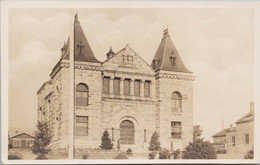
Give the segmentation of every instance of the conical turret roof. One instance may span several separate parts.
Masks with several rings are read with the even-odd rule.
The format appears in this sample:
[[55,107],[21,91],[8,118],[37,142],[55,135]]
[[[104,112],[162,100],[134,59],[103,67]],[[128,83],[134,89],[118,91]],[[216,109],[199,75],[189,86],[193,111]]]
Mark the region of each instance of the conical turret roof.
[[168,33],[168,28],[164,30],[163,37],[160,43],[158,48],[151,65],[156,71],[158,70],[162,70],[178,72],[182,72],[191,73],[185,66],[180,56],[171,39],[169,34]]
[[[95,58],[94,53],[93,53],[91,48],[83,31],[79,21],[78,20],[78,15],[75,15],[74,26],[74,57],[76,61],[82,61],[100,63],[100,61]],[[70,38],[69,36],[67,43],[65,44],[67,49],[66,53],[63,58],[69,59],[69,52],[68,50],[70,46],[70,41],[69,43]]]

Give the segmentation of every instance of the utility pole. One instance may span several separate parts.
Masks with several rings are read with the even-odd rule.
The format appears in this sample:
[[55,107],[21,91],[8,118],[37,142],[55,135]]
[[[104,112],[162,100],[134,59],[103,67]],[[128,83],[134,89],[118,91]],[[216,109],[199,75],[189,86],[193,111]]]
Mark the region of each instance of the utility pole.
[[69,59],[70,64],[69,71],[69,77],[70,81],[69,85],[69,140],[68,157],[70,159],[74,159],[74,129],[75,111],[75,103],[74,99],[75,91],[75,81],[74,62],[74,17],[74,13],[73,9],[70,9],[70,45],[69,49],[70,49],[69,55],[70,61]]

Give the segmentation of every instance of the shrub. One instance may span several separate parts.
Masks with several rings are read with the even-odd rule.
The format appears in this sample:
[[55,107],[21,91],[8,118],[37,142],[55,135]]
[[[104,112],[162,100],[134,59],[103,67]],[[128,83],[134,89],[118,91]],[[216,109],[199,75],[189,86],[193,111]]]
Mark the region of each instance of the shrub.
[[121,152],[117,154],[115,158],[116,159],[128,159],[127,154],[125,152]]
[[213,147],[209,141],[205,141],[202,139],[195,139],[195,141],[190,143],[189,144],[185,149],[182,156],[183,159],[216,159],[216,153]]
[[164,148],[165,149],[162,149],[159,153],[159,158],[162,159],[170,159],[171,154],[170,154],[169,150],[168,150]]
[[181,151],[178,149],[174,151],[173,152],[172,154],[174,159],[179,159],[180,157]]
[[41,153],[40,155],[36,157],[36,160],[42,160],[49,159],[44,155],[46,154]]
[[149,143],[151,145],[147,148],[151,151],[159,151],[161,149],[159,139],[159,134],[155,131],[153,134]]
[[156,151],[153,151],[149,153],[149,159],[154,159],[157,153]]
[[112,149],[113,145],[113,143],[111,143],[111,141],[109,137],[109,134],[107,130],[105,130],[102,136],[101,140],[102,140],[100,148],[105,150],[109,150]]
[[83,159],[88,159],[88,155],[86,154],[84,154],[83,157]]
[[132,156],[132,152],[131,148],[128,148],[126,152],[127,156]]
[[245,154],[244,159],[253,159],[254,157],[254,150],[253,149],[248,151],[247,150],[246,156]]

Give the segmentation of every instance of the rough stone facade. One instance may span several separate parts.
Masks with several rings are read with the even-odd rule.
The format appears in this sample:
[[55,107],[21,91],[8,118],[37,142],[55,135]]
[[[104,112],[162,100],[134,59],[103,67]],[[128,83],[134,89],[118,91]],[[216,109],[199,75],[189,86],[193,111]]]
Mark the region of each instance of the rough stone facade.
[[[158,131],[160,138],[161,146],[172,150],[179,149],[183,150],[186,145],[192,141],[193,119],[193,82],[194,78],[191,72],[186,69],[170,39],[168,32],[164,32],[163,38],[157,52],[152,65],[147,64],[128,44],[127,46],[115,54],[110,48],[106,61],[100,63],[91,53],[91,61],[86,52],[93,52],[91,51],[85,51],[85,55],[81,49],[91,49],[88,44],[84,34],[76,17],[75,19],[75,37],[80,37],[84,39],[75,39],[75,49],[75,58],[74,69],[75,77],[74,81],[75,87],[75,121],[74,126],[75,130],[74,143],[76,149],[89,148],[99,148],[104,130],[108,130],[111,139],[115,148],[119,147],[123,150],[130,148],[134,151],[139,151],[148,150],[149,142],[154,131]],[[69,139],[69,99],[70,72],[69,63],[69,39],[62,49],[62,55],[60,60],[53,69],[50,75],[51,79],[43,84],[37,93],[38,97],[38,119],[49,121],[51,127],[54,133],[51,146],[55,149],[68,149]],[[78,105],[77,100],[82,96],[78,96],[77,89],[79,84],[85,85],[87,90],[87,105]],[[80,129],[88,132],[76,134]],[[167,60],[173,62],[169,64],[161,62]],[[178,98],[175,99],[173,93],[178,93]],[[163,41],[165,37],[168,41],[172,45],[167,45],[167,41]],[[171,66],[155,66],[159,60],[158,65],[171,65]],[[173,70],[163,68],[170,68],[172,66]],[[78,119],[82,123],[76,123]]]

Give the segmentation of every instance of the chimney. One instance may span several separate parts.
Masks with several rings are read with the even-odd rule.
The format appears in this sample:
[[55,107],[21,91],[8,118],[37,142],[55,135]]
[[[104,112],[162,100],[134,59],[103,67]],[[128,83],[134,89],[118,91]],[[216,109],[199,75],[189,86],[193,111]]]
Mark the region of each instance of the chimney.
[[254,102],[250,102],[250,112],[253,112],[254,110]]
[[230,131],[233,131],[233,124],[230,124]]

